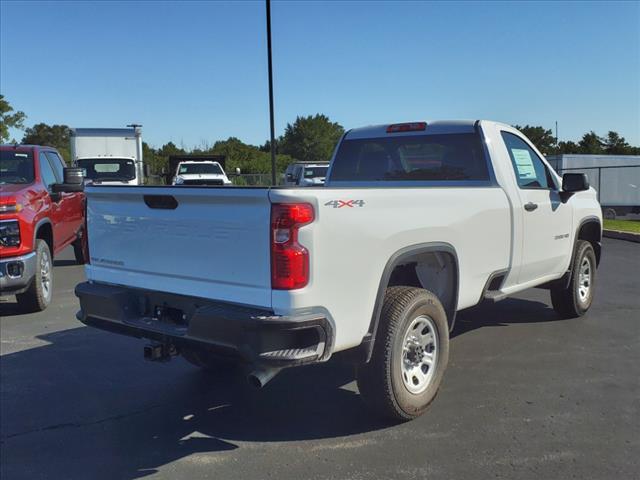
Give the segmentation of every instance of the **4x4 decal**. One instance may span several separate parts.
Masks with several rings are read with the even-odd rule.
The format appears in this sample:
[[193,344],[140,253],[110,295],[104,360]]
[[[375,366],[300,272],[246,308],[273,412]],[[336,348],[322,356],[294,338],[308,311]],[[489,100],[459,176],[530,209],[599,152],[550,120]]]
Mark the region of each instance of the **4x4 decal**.
[[365,204],[364,200],[333,200],[323,204],[326,206],[330,206],[333,208],[341,208],[346,207],[350,208],[359,207],[363,207]]

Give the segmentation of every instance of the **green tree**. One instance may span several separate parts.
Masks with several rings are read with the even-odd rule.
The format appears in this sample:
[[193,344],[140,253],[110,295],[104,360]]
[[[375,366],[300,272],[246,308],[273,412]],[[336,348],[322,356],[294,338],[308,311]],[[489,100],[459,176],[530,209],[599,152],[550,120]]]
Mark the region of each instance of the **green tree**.
[[602,138],[597,135],[593,130],[588,133],[584,134],[578,145],[580,149],[580,153],[587,154],[600,154],[605,152],[604,148],[604,142]]
[[297,117],[293,124],[287,124],[281,143],[279,146],[278,151],[288,155],[299,161],[309,161],[316,162],[329,160],[337,143],[344,132],[344,128],[340,124],[330,121],[329,118],[321,114],[316,114],[315,116]]
[[535,126],[525,125],[524,127],[515,125],[515,128],[522,132],[544,155],[554,154],[557,150],[556,145],[557,139],[553,136],[552,131],[541,126]]
[[581,151],[579,145],[572,141],[561,141],[558,145],[558,154],[579,154]]
[[24,121],[26,117],[25,113],[21,111],[15,111],[4,96],[0,94],[0,143],[3,143],[9,140],[9,128],[13,128],[21,130],[24,130]]
[[167,158],[171,155],[182,155],[187,152],[182,148],[177,147],[174,143],[170,141],[162,146],[158,151],[158,154],[163,157],[167,157]]
[[613,131],[609,131],[607,135],[603,140],[604,145],[604,149],[607,154],[615,154],[619,155],[632,154],[633,147],[628,144],[624,137],[621,137],[617,132]]
[[[258,147],[244,143],[236,137],[231,137],[226,140],[216,142],[211,150],[211,153],[225,155],[227,172],[232,172],[236,167],[240,168],[243,174],[266,174],[271,172],[271,167],[270,152],[262,150],[265,147]],[[292,162],[292,158],[288,155],[276,154],[276,172],[281,173],[285,170],[287,165]]]
[[41,145],[55,147],[63,157],[68,164],[70,160],[70,130],[68,126],[64,125],[48,125],[44,123],[38,123],[26,129],[22,141],[23,144]]

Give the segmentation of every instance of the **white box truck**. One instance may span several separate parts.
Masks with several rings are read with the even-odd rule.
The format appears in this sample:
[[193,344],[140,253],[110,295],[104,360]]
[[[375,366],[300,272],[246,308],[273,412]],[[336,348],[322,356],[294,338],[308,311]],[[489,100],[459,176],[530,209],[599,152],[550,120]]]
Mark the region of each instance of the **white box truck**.
[[585,173],[598,194],[598,199],[602,207],[603,215],[609,219],[614,219],[619,216],[634,215],[640,215],[640,155],[604,155],[582,154],[565,154],[546,157],[550,164],[559,173]]
[[144,185],[145,171],[143,162],[141,126],[133,125],[127,128],[81,128],[71,129],[70,144],[72,163],[85,170],[85,178],[90,182],[95,184],[116,185]]

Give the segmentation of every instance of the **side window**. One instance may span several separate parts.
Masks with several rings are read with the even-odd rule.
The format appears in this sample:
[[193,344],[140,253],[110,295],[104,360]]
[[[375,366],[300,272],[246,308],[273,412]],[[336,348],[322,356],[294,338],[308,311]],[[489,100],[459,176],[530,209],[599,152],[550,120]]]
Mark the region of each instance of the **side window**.
[[503,131],[501,134],[508,151],[517,180],[519,187],[527,189],[546,189],[555,188],[555,184],[544,163],[531,147],[523,140],[516,135]]
[[62,160],[58,154],[54,152],[45,152],[53,168],[59,183],[60,182],[63,182],[64,176],[63,167],[64,169],[64,164]]
[[53,184],[58,183],[58,181],[49,161],[44,153],[45,152],[40,152],[38,156],[39,160],[40,174],[42,181],[49,190]]

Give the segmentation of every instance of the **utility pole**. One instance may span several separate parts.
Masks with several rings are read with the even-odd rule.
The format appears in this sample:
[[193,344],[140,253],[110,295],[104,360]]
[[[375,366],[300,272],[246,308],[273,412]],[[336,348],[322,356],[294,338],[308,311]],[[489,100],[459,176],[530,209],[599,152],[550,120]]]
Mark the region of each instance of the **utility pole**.
[[271,27],[270,0],[266,0],[266,11],[267,33],[268,72],[269,88],[270,127],[270,144],[272,185],[276,186],[276,158],[274,126],[274,112],[273,89],[272,58],[271,31]]
[[559,144],[558,129],[558,123],[556,119],[555,124],[555,130],[556,136],[555,134],[556,142],[556,146],[557,148]]

